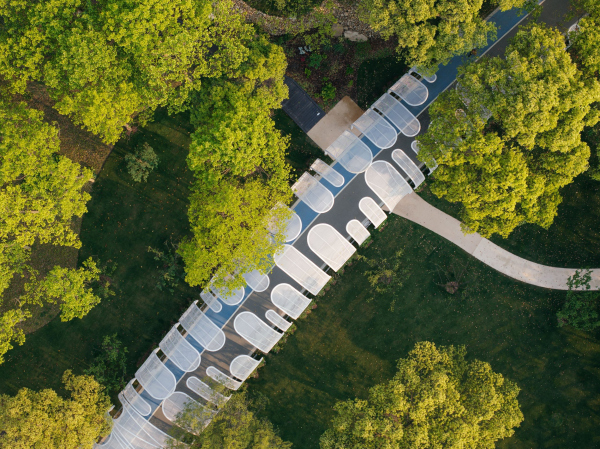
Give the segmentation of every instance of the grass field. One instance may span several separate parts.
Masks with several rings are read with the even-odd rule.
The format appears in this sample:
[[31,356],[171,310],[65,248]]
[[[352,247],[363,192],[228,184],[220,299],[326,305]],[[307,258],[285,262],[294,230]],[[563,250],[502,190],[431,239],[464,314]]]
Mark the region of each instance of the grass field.
[[[65,323],[56,318],[43,328],[28,336],[25,344],[8,352],[5,363],[0,366],[0,392],[14,394],[18,388],[59,388],[61,374],[68,368],[79,374],[87,368],[104,335],[117,334],[129,351],[128,366],[129,376],[133,376],[137,364],[152,350],[187,305],[197,298],[197,291],[183,285],[173,294],[158,291],[155,286],[159,270],[147,247],[162,248],[165,241],[171,238],[176,241],[187,232],[188,224],[186,213],[188,189],[192,177],[186,165],[187,149],[190,129],[186,115],[171,117],[158,113],[157,120],[135,134],[130,141],[122,139],[115,147],[93,187],[91,200],[83,220],[81,238],[83,245],[79,257],[80,262],[90,256],[96,256],[104,263],[110,260],[119,264],[114,278],[117,295],[99,305],[84,318]],[[148,183],[134,183],[126,171],[123,159],[125,154],[145,141],[153,147],[160,159],[159,168],[149,176]]]
[[[396,359],[405,356],[417,341],[429,340],[439,345],[466,345],[469,357],[489,362],[494,370],[517,382],[522,390],[518,399],[526,419],[514,436],[497,446],[503,448],[594,448],[600,445],[597,429],[600,424],[600,345],[598,335],[557,328],[555,314],[566,294],[518,283],[488,268],[437,235],[399,217],[390,217],[387,228],[374,234],[374,244],[360,252],[368,258],[388,258],[398,249],[404,249],[403,263],[409,274],[402,287],[391,295],[377,296],[370,303],[371,289],[364,274],[367,269],[365,262],[358,262],[347,268],[333,288],[318,300],[318,308],[298,328],[279,354],[269,357],[258,378],[250,382],[250,391],[266,395],[271,401],[264,414],[281,430],[283,437],[303,449],[317,448],[319,438],[332,416],[332,406],[338,400],[366,396],[368,388],[393,377]],[[454,295],[447,293],[440,285],[457,278],[465,285]]]

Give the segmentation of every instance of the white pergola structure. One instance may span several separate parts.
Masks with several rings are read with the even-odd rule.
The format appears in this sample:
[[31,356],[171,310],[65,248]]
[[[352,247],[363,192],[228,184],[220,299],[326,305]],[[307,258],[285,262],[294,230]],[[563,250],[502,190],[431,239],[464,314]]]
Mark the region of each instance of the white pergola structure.
[[384,203],[388,208],[390,212],[403,197],[412,192],[412,188],[392,165],[386,161],[376,161],[369,167],[365,173],[365,179],[367,184]]
[[404,74],[388,91],[388,93],[394,93],[403,100],[410,106],[418,106],[424,103],[428,97],[428,91],[427,87],[413,76],[409,74]]
[[122,405],[125,401],[126,402],[137,411],[140,415],[144,416],[148,416],[152,411],[150,404],[141,396],[133,386],[135,378],[127,384],[124,390],[119,393],[118,397]]
[[175,391],[173,394],[163,401],[162,406],[163,413],[166,418],[172,422],[175,422],[178,417],[185,409],[188,404],[192,404],[196,408],[201,408],[207,413],[204,422],[204,427],[208,424],[216,412],[205,408],[184,392]]
[[359,202],[359,209],[364,213],[367,218],[376,228],[384,222],[387,217],[385,213],[374,200],[370,197],[363,197]]
[[[357,219],[353,219],[348,222],[346,226],[346,230],[351,237],[360,245],[370,236],[370,234],[360,221],[356,220]],[[385,220],[385,214],[384,217]]]
[[275,263],[278,267],[312,294],[317,295],[330,279],[330,276],[328,275],[293,246],[288,245],[284,245],[284,249],[281,253],[274,256]]
[[[289,210],[290,214],[289,218],[284,225],[285,227],[285,242],[290,242],[294,240],[298,237],[302,230],[302,220],[296,212],[285,205],[280,203],[274,207],[277,208],[282,207]],[[267,226],[267,230],[272,234],[276,234],[279,230],[279,225],[275,222],[271,221]]]
[[422,78],[429,83],[434,83],[437,79],[437,75],[435,74],[428,76],[423,75],[416,66],[410,69],[408,73],[410,74],[414,72],[418,74]]
[[344,264],[354,253],[356,249],[353,245],[346,240],[343,235],[330,225],[325,223],[321,223],[314,226],[308,234],[307,241],[308,245],[313,252],[335,271],[338,271]]
[[392,152],[392,158],[397,165],[406,173],[415,185],[415,188],[425,181],[425,177],[418,167],[408,156],[405,152],[399,149],[397,149]]
[[176,384],[176,379],[174,375],[163,363],[157,355],[158,349],[155,349],[148,358],[136,372],[135,377],[142,386],[150,395],[156,399],[161,400],[166,398],[175,390]]
[[210,309],[216,313],[219,313],[222,309],[222,305],[216,297],[210,291],[206,290],[205,290],[200,293],[200,296],[203,301]]
[[169,360],[175,364],[180,369],[185,372],[191,372],[199,367],[201,359],[200,353],[182,336],[178,329],[179,323],[176,323],[159,344],[159,347]]
[[288,321],[280,315],[273,309],[270,309],[265,312],[265,316],[267,320],[273,324],[279,329],[284,332],[288,330],[292,323]]
[[322,159],[317,158],[310,168],[312,170],[320,175],[335,187],[340,187],[344,185],[345,180],[343,176],[337,171],[328,164],[321,160]]
[[328,211],[333,207],[334,201],[334,197],[331,191],[329,190],[315,178],[306,171],[291,188],[294,193],[313,210],[318,213],[324,213]]
[[129,449],[131,448],[122,438],[118,436],[116,430],[115,432],[114,427],[107,439],[102,443],[94,443],[93,449]]
[[118,418],[113,420],[114,424],[111,435],[114,434],[116,440],[127,448],[140,448],[145,449],[162,448],[166,446],[171,437],[152,424],[127,405],[124,405],[121,414]]
[[372,153],[368,146],[353,133],[345,130],[325,151],[331,158],[335,160],[345,169],[351,173],[360,173],[366,170],[371,163],[373,158]]
[[421,125],[418,119],[401,103],[396,99],[386,92],[373,104],[372,108],[375,109],[381,113],[395,125],[400,131],[402,133],[408,137],[414,137],[421,131]]
[[245,311],[240,313],[235,317],[234,324],[234,328],[238,334],[254,346],[263,352],[267,354],[283,335],[283,334],[276,331],[252,312]]
[[225,335],[221,329],[197,307],[197,301],[195,301],[180,318],[180,323],[185,330],[205,349],[212,352],[220,350],[224,346],[226,339]]
[[270,283],[270,279],[266,274],[262,274],[257,270],[253,270],[253,271],[246,273],[242,275],[246,281],[246,282],[251,289],[256,292],[262,292],[267,289]]
[[186,384],[187,387],[196,394],[201,397],[205,400],[220,407],[226,402],[229,398],[216,391],[204,382],[196,377],[192,376],[187,379]]
[[356,127],[359,130],[371,141],[378,147],[382,149],[390,148],[397,141],[397,132],[383,117],[373,110],[369,109],[352,124],[352,128]]
[[263,359],[257,360],[247,355],[240,355],[235,357],[230,364],[230,371],[233,376],[241,381],[245,381],[255,370],[259,365]]
[[213,293],[217,297],[226,304],[232,306],[238,305],[244,298],[245,294],[244,288],[241,287],[233,291],[224,288],[218,289],[211,285],[210,289]]
[[310,304],[311,300],[305,296],[291,285],[286,283],[282,283],[275,286],[271,292],[271,299],[272,303],[293,319],[297,319]]
[[211,366],[207,368],[206,372],[209,377],[215,381],[223,385],[227,388],[232,390],[236,390],[240,388],[242,384],[242,382],[236,380],[227,375],[214,366]]

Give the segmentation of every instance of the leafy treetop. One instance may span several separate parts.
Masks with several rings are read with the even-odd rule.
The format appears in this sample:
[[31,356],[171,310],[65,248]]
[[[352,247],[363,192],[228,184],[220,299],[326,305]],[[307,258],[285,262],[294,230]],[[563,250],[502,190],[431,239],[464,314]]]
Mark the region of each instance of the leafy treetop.
[[367,400],[357,399],[338,402],[335,406],[336,415],[330,428],[321,436],[321,448],[423,449],[435,447],[454,448],[494,448],[496,441],[511,436],[523,420],[517,399],[519,388],[500,374],[493,372],[489,364],[478,360],[469,362],[465,360],[466,351],[464,347],[436,347],[432,342],[419,342],[406,358],[399,360],[397,373],[391,381],[372,387]]

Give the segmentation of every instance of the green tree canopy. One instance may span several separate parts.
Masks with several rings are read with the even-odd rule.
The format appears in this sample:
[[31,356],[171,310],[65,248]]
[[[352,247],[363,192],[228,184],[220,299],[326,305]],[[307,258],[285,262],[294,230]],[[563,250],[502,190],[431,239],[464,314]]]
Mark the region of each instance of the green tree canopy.
[[69,370],[63,374],[63,381],[66,390],[70,392],[70,397],[65,399],[57,395],[55,391],[47,389],[38,392],[23,388],[13,397],[0,394],[0,447],[19,449],[43,448],[48,449],[79,449],[83,447],[91,447],[98,437],[106,435],[110,429],[110,425],[104,416],[110,406],[110,401],[103,391],[103,387],[90,376],[74,376]]
[[590,149],[580,136],[584,127],[598,122],[598,112],[590,106],[600,99],[600,85],[597,80],[585,77],[577,68],[565,50],[564,37],[558,31],[535,24],[519,31],[507,48],[505,58],[487,58],[459,69],[458,87],[443,93],[430,108],[431,126],[420,139],[420,159],[433,163],[433,158],[439,164],[431,190],[439,197],[463,204],[461,216],[466,231],[479,233],[486,237],[496,233],[507,237],[521,223],[534,223],[544,227],[550,227],[561,201],[560,188],[572,182],[575,177],[587,169]]
[[[390,0],[364,0],[361,4],[361,14],[371,27],[387,39],[394,37],[398,39],[398,52],[403,54],[408,64],[418,66],[429,72],[435,72],[439,64],[446,64],[453,56],[467,53],[473,49],[485,46],[488,40],[495,38],[496,29],[494,25],[479,16],[484,0],[412,0],[408,1]],[[524,0],[503,0],[499,3],[503,11],[524,4]]]
[[366,400],[358,399],[339,402],[334,406],[336,413],[331,426],[321,437],[321,448],[412,449],[442,447],[451,449],[468,448],[494,448],[496,441],[511,436],[523,420],[517,399],[519,388],[500,374],[493,372],[489,364],[478,360],[469,362],[465,360],[466,351],[464,347],[436,347],[432,342],[419,342],[407,357],[398,361],[398,371],[391,381],[372,387]]
[[600,34],[598,31],[600,28],[600,1],[596,0],[583,0],[578,3],[588,14],[579,21],[579,30],[569,36],[573,43],[573,47],[578,57],[578,61],[583,69],[591,75],[598,76],[600,69]]
[[174,0],[166,2],[151,0],[66,0],[34,1],[16,0],[0,5],[0,76],[10,91],[23,93],[29,80],[40,81],[48,87],[51,98],[56,101],[55,108],[109,143],[116,143],[122,131],[137,115],[141,122],[159,106],[167,106],[173,111],[186,107],[190,92],[199,88],[202,77],[219,77],[236,69],[248,52],[241,43],[253,30],[231,11],[231,1],[219,1],[213,6],[209,0]]
[[[272,110],[279,107],[288,93],[283,81],[286,66],[284,53],[281,48],[267,42],[265,38],[252,36],[247,43],[248,56],[230,76],[206,81],[203,88],[193,95],[192,122],[197,128],[192,135],[188,164],[195,174],[197,179],[190,198],[189,217],[193,236],[181,243],[179,250],[185,263],[186,281],[191,285],[202,285],[215,275],[214,286],[233,289],[245,285],[242,273],[257,269],[265,273],[272,265],[272,255],[282,245],[285,232],[284,226],[268,226],[289,219],[289,211],[275,205],[288,202],[292,195],[288,185],[289,168],[284,161],[289,139],[277,130],[270,115]],[[273,236],[267,228],[277,229]]]
[[[217,415],[213,418],[211,423],[204,430],[204,423],[208,416],[205,408],[189,404],[176,422],[180,427],[195,434],[191,436],[192,440],[190,449],[288,449],[292,447],[291,443],[284,441],[280,438],[270,422],[265,419],[257,417],[255,411],[257,404],[249,400],[245,392],[234,393]],[[173,441],[170,447],[175,448],[183,447],[181,443]],[[177,433],[174,437],[180,437]]]
[[[22,344],[24,340],[23,332],[15,326],[31,316],[29,306],[50,303],[60,303],[62,321],[85,315],[100,299],[86,286],[99,277],[97,266],[89,259],[81,269],[54,267],[45,279],[38,279],[38,273],[28,265],[31,245],[42,243],[67,246],[78,248],[81,244],[71,225],[74,218],[80,217],[87,211],[86,204],[91,196],[83,190],[84,185],[92,179],[91,171],[58,154],[59,146],[57,129],[43,122],[40,112],[27,108],[24,103],[1,102],[0,107],[0,327],[0,364],[4,355],[12,346],[11,342]],[[23,296],[9,298],[4,295],[16,275],[28,276]]]

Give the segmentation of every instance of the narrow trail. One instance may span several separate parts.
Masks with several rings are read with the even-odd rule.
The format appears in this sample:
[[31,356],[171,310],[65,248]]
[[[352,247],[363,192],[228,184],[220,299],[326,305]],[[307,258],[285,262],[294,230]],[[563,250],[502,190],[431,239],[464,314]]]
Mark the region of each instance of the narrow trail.
[[[523,282],[545,288],[560,290],[567,290],[567,279],[575,273],[576,268],[559,268],[542,265],[519,257],[503,249],[477,233],[471,234],[464,234],[461,229],[459,221],[431,205],[413,192],[402,199],[393,209],[393,213],[416,223],[432,231],[453,243],[477,259],[494,269],[510,277]],[[591,290],[600,290],[600,269],[592,269]]]

